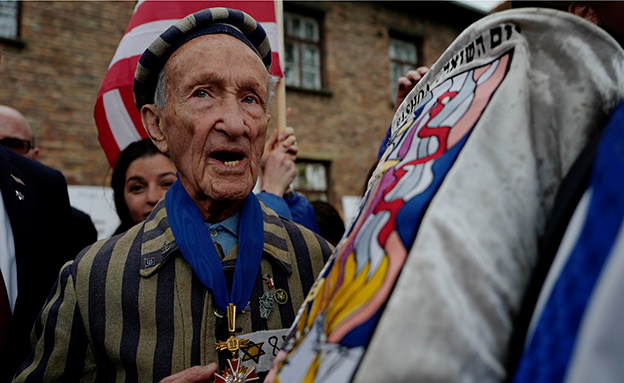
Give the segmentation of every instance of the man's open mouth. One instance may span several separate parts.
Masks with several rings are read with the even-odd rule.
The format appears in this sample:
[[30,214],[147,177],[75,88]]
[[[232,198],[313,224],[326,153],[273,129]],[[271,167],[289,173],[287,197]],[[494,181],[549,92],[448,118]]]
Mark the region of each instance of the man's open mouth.
[[233,167],[237,166],[244,157],[241,153],[223,151],[221,152],[214,153],[211,157],[221,162],[228,167]]

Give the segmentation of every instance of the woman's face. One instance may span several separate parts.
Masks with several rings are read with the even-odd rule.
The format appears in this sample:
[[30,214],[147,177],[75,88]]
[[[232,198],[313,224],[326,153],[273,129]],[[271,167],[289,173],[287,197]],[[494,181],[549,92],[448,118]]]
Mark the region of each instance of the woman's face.
[[124,191],[124,199],[133,222],[137,223],[143,220],[149,215],[156,204],[164,195],[169,188],[176,180],[176,168],[170,159],[164,155],[158,154],[150,156],[142,157],[138,158],[131,163],[126,172]]

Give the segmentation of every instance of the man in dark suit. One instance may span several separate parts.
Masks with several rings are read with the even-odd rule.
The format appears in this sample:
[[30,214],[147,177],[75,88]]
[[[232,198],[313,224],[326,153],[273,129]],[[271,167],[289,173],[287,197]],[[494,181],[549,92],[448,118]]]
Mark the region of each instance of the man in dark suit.
[[[7,147],[20,154],[28,158],[39,161],[40,148],[36,146],[35,139],[32,128],[25,117],[17,110],[8,106],[0,105],[0,145]],[[72,239],[68,245],[68,250],[75,256],[84,248],[97,240],[97,231],[89,215],[76,208],[72,207]]]
[[[0,232],[4,233],[7,240],[0,244],[0,264],[5,286],[0,286],[0,301],[2,297],[2,288],[6,287],[10,312],[12,312],[5,334],[0,334],[0,381],[9,381],[15,370],[28,353],[29,347],[29,335],[36,318],[57,276],[60,267],[67,261],[74,258],[76,254],[68,250],[65,239],[72,236],[69,230],[71,219],[71,211],[65,178],[60,172],[14,152],[0,145],[0,184],[3,206],[0,210]],[[0,332],[2,329],[2,318],[0,318]]]

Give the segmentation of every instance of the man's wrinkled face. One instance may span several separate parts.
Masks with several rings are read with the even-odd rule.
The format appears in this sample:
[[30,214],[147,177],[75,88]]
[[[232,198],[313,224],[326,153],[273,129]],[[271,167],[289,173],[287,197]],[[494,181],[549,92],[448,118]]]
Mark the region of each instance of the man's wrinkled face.
[[251,49],[238,39],[224,34],[217,34],[198,37],[186,43],[173,54],[164,68],[167,90],[167,102],[160,116],[161,129],[166,136],[167,148],[178,170],[182,184],[197,204],[200,200],[219,201],[241,201],[251,192],[256,182],[268,124],[270,117],[266,111],[268,99],[268,74],[263,63]]

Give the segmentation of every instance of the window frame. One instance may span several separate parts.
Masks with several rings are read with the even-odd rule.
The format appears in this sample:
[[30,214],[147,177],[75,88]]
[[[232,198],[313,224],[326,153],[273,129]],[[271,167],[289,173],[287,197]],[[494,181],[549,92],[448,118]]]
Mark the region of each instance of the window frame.
[[[423,65],[422,45],[423,39],[421,36],[407,35],[403,33],[398,33],[394,31],[390,31],[388,35],[388,56],[389,64],[390,98],[392,105],[394,105],[396,94],[396,87],[398,78],[404,76],[407,71],[403,70],[396,79],[392,78],[393,75],[392,70],[393,64],[399,64],[403,68],[410,66],[413,70]],[[395,59],[390,56],[390,50],[392,39],[415,46],[416,61],[412,62]]]
[[22,27],[22,2],[17,0],[5,0],[2,2],[14,2],[16,5],[16,10],[15,21],[16,27],[15,36],[11,37],[11,36],[0,36],[0,41],[12,43],[10,42],[20,42],[21,31]]
[[[325,57],[324,34],[324,13],[319,11],[298,9],[300,7],[285,7],[284,12],[284,41],[285,51],[287,42],[290,41],[294,43],[296,48],[298,71],[298,85],[290,84],[286,84],[287,90],[294,90],[307,93],[330,95],[332,93],[326,90]],[[315,46],[318,53],[318,88],[304,86],[303,71],[304,66],[303,61],[303,49],[300,48],[306,45]],[[287,21],[287,14],[293,15],[300,18],[313,20],[317,28],[318,40],[314,41],[303,38],[299,36],[288,34],[286,25]],[[283,52],[284,56],[284,61],[286,64],[286,52]],[[286,66],[283,71],[286,72]]]
[[301,165],[318,164],[322,165],[325,171],[325,190],[321,191],[322,190],[309,189],[303,188],[297,185],[295,180],[293,180],[293,189],[298,193],[303,195],[310,201],[320,200],[331,203],[332,197],[331,193],[332,187],[331,177],[332,161],[328,160],[305,158],[298,158],[295,163],[297,170],[297,174],[296,179],[299,175]]

